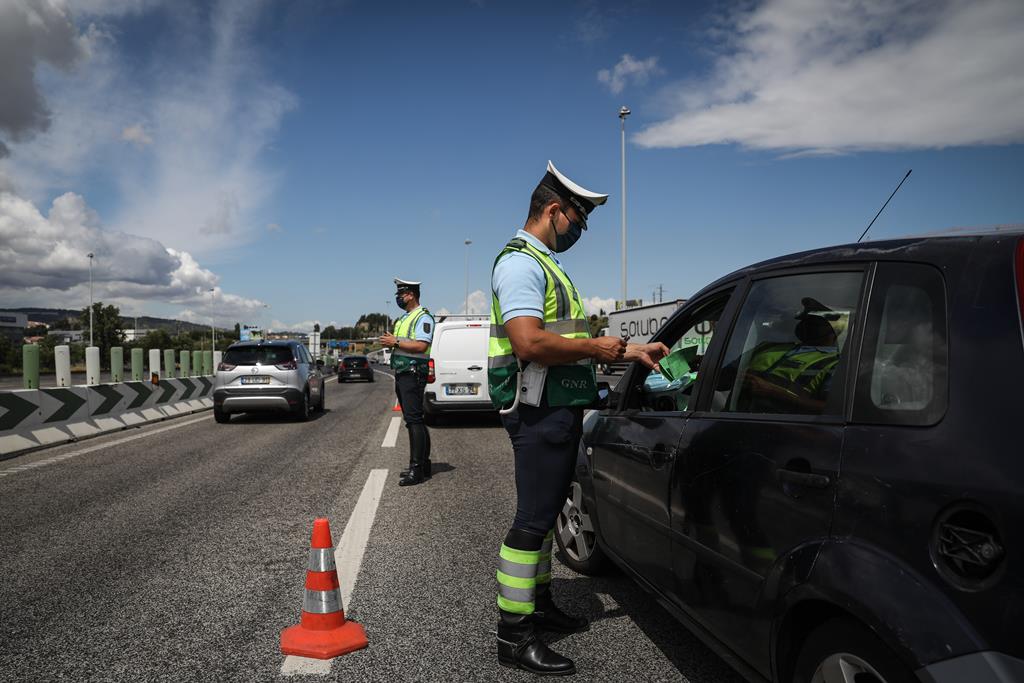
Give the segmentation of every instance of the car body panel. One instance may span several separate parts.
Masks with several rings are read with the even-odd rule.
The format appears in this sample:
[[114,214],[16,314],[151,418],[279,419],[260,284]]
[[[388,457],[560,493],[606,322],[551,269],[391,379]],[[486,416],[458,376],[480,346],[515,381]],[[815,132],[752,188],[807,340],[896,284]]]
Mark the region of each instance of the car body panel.
[[[215,376],[213,397],[216,408],[227,414],[244,412],[293,410],[300,402],[304,391],[309,393],[310,406],[317,405],[323,392],[323,376],[321,370],[302,344],[292,341],[254,341],[234,343],[227,349]],[[283,369],[274,362],[263,363],[259,359],[250,365],[251,358],[242,363],[232,365],[232,351],[257,350],[264,354],[284,354],[279,357],[267,355],[270,360],[284,361],[290,356],[296,367],[292,369]],[[265,384],[243,384],[246,378],[269,378]]]
[[489,321],[483,316],[446,316],[439,319],[435,325],[430,355],[434,364],[434,381],[426,384],[424,409],[430,416],[450,412],[494,412],[488,392],[487,364]]

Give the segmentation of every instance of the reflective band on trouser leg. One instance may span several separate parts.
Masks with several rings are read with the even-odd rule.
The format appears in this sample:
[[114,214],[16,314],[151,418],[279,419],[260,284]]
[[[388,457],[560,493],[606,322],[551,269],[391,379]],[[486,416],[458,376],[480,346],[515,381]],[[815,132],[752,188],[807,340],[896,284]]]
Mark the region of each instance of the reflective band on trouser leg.
[[498,585],[497,603],[499,608],[507,612],[523,614],[531,614],[534,610],[534,599],[536,584],[537,563],[539,556],[539,551],[518,550],[502,544],[499,557],[499,568],[496,573]]
[[551,579],[551,557],[553,545],[553,540],[554,530],[550,530],[545,537],[541,548],[539,552],[539,558],[537,566],[536,582],[538,585],[543,584],[550,583]]

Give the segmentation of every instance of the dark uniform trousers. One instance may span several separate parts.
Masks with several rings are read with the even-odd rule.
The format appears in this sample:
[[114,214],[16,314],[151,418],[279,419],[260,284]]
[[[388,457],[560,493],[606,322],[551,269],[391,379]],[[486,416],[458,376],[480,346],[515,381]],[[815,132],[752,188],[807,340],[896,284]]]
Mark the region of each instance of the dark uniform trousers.
[[527,550],[539,549],[545,537],[554,527],[557,516],[564,505],[576,463],[582,430],[583,408],[528,406],[520,404],[515,412],[502,417],[503,424],[510,437],[514,453],[517,496],[517,510],[510,534],[511,546]]
[[421,371],[415,369],[395,374],[395,391],[409,435],[410,443],[410,465],[416,464],[424,468],[428,467],[427,463],[430,457],[430,438],[429,431],[424,423],[423,401],[426,384],[426,376]]

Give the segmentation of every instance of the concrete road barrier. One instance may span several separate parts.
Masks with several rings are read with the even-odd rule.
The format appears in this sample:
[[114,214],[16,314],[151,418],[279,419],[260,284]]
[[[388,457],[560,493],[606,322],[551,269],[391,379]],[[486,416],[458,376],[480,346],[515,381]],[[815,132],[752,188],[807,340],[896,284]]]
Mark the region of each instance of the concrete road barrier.
[[162,379],[156,384],[145,382],[127,382],[56,388],[0,391],[0,459],[45,446],[77,440],[146,423],[192,413],[212,408],[213,376],[201,376],[192,378]]

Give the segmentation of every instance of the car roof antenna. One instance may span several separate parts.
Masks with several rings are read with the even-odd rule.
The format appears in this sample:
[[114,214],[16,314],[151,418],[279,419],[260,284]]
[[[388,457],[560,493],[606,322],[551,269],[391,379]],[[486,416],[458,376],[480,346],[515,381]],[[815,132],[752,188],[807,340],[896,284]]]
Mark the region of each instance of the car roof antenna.
[[872,220],[857,241],[857,244],[861,242],[879,216],[886,207],[893,197],[898,191],[907,178],[911,175],[912,171],[911,167],[907,172],[903,178]]

